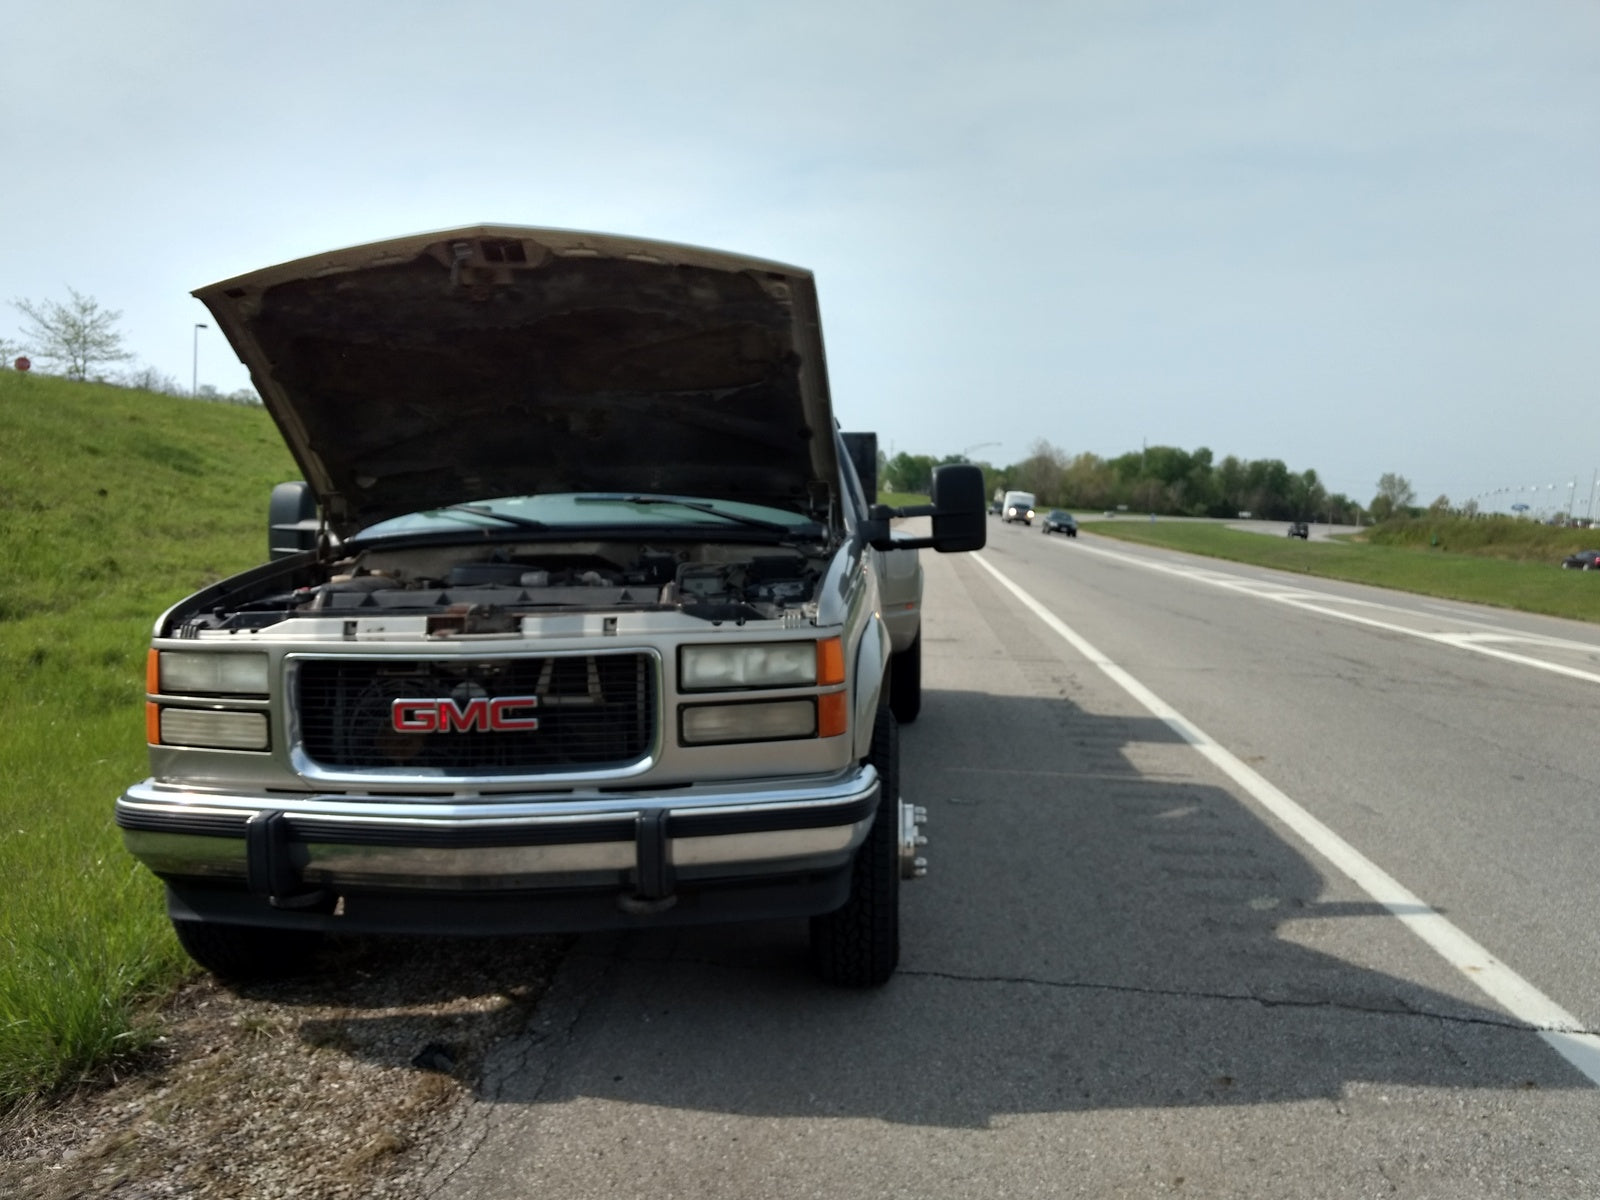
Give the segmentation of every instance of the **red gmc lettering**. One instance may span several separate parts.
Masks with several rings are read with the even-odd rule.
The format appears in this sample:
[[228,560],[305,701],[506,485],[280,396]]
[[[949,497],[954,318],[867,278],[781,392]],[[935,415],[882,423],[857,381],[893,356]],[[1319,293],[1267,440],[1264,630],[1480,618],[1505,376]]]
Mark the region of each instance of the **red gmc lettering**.
[[397,732],[416,733],[488,731],[503,732],[537,730],[540,720],[533,714],[539,704],[536,696],[514,697],[473,697],[463,705],[450,698],[398,699],[391,703],[392,726]]

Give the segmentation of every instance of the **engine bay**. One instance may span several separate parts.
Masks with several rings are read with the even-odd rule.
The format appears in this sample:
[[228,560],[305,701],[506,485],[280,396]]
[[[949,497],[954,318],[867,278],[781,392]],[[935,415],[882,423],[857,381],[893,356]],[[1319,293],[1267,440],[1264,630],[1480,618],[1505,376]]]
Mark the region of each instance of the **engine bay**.
[[180,616],[179,636],[262,629],[302,616],[453,615],[464,632],[508,628],[520,617],[554,611],[675,611],[710,622],[774,620],[812,607],[826,561],[802,550],[713,544],[661,547],[632,543],[594,542],[589,543],[476,546],[373,547],[333,562],[307,580],[304,566],[288,588],[281,577],[203,604]]

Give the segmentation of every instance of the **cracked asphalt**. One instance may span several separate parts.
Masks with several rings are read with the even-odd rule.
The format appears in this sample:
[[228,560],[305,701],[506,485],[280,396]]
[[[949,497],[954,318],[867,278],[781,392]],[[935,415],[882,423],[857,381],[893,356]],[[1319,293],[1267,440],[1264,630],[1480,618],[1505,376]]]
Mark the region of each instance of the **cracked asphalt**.
[[[885,989],[861,994],[822,987],[807,974],[802,923],[581,938],[542,1003],[532,1031],[494,1051],[475,1094],[436,1145],[426,1193],[443,1198],[857,1196],[1592,1197],[1599,1194],[1600,1098],[1590,1082],[1274,820],[1175,734],[1075,654],[966,557],[928,555],[924,713],[903,732],[903,789],[929,810],[930,876],[904,888],[902,969]],[[1263,603],[1075,552],[1073,544],[992,526],[987,558],[1141,680],[1585,1021],[1596,1022],[1592,793],[1587,734],[1550,729],[1591,703],[1586,687]]]

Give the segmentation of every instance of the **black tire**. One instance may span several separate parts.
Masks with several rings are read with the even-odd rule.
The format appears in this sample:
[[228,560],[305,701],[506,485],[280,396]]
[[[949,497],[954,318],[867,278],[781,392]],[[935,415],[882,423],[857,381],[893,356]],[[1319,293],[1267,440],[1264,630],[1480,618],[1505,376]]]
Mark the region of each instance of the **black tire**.
[[893,975],[899,958],[899,816],[897,723],[891,709],[880,708],[874,730],[870,760],[881,776],[879,805],[873,825],[853,864],[850,897],[840,910],[810,919],[810,951],[813,968],[822,980],[840,986],[862,988],[882,986]]
[[909,724],[915,721],[920,712],[921,700],[921,643],[920,630],[909,647],[903,652],[892,655],[890,663],[890,706],[898,724]]
[[275,928],[175,919],[172,923],[181,946],[196,963],[220,978],[244,982],[286,978],[305,973],[313,967],[323,936],[319,931]]

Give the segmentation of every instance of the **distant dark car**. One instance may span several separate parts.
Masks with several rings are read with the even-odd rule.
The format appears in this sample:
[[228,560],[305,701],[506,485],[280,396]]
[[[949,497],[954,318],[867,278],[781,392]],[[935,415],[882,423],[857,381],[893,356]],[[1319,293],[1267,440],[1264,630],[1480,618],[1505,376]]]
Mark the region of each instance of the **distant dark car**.
[[1292,538],[1297,537],[1305,540],[1309,538],[1309,528],[1307,522],[1293,522],[1288,526],[1287,536]]
[[1600,550],[1582,550],[1566,557],[1562,563],[1562,568],[1567,569],[1600,570]]
[[1045,534],[1056,533],[1063,533],[1070,537],[1076,537],[1078,532],[1077,522],[1071,514],[1061,510],[1053,510],[1043,519],[1042,530]]

